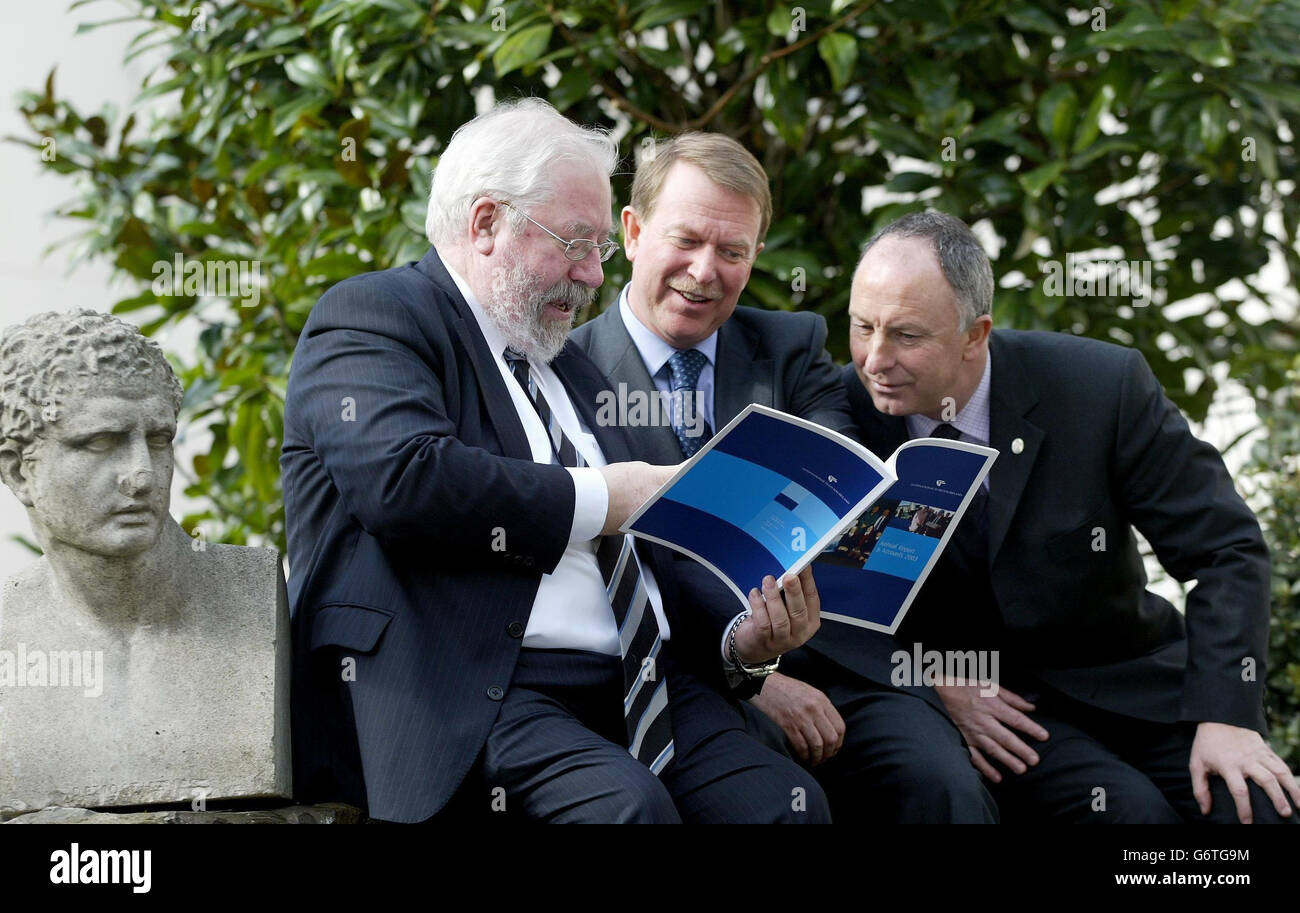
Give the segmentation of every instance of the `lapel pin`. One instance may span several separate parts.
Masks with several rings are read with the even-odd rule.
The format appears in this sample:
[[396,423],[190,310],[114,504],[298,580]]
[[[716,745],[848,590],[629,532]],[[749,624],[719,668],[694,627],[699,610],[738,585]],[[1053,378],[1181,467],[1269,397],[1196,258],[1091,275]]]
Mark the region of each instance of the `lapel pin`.
[[1024,448],[1024,441],[1020,438],[1015,438],[1012,442],[1011,449],[1014,454],[1019,454],[1023,452]]

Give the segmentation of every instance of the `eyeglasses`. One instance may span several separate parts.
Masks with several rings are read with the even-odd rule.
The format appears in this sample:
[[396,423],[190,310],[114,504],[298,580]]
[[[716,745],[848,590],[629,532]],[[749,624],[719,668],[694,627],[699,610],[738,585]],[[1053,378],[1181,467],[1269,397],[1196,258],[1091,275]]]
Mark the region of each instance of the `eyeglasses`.
[[601,262],[607,262],[620,247],[619,243],[612,241],[607,241],[598,243],[587,239],[566,240],[544,226],[510,203],[505,201],[495,201],[514,210],[559,242],[565,247],[565,257],[572,261],[583,261],[593,249],[599,251],[599,258]]

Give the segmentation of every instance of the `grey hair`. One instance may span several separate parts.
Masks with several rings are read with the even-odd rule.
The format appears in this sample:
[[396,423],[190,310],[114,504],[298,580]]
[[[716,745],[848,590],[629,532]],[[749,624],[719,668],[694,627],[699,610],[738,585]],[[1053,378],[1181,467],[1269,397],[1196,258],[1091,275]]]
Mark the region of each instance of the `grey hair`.
[[979,241],[963,221],[947,214],[935,211],[913,212],[885,226],[868,241],[858,262],[859,267],[868,252],[883,237],[895,237],[900,239],[921,238],[928,240],[936,255],[945,278],[957,297],[962,331],[969,329],[979,316],[991,314],[994,283],[991,264]]
[[[431,244],[454,243],[464,229],[472,202],[483,195],[499,198],[529,209],[554,199],[554,172],[558,164],[572,162],[609,176],[618,162],[618,146],[605,130],[574,124],[543,99],[525,98],[501,103],[456,130],[433,171],[426,221],[426,235]],[[511,230],[521,233],[526,227],[524,216],[512,209],[506,209]]]

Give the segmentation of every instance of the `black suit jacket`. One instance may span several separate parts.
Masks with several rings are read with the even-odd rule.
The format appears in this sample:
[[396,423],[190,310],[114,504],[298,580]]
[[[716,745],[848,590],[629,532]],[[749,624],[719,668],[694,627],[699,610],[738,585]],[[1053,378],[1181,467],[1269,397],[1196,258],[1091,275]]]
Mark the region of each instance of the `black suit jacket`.
[[[291,574],[289,588],[293,613],[295,777],[301,799],[341,798],[367,806],[372,817],[405,822],[425,820],[444,806],[476,761],[508,689],[540,578],[554,569],[566,548],[576,496],[566,469],[533,462],[524,428],[475,318],[433,249],[419,263],[347,279],[324,294],[304,327],[294,358],[286,403],[282,468]],[[720,630],[707,612],[677,610],[679,597],[666,549],[641,551],[655,572],[670,616],[675,664],[695,669],[721,689]],[[620,428],[602,428],[595,419],[596,395],[607,383],[582,352],[569,344],[552,364],[610,463],[631,458]],[[674,736],[682,752],[726,721],[674,714]]]
[[[994,330],[991,339],[991,446],[1001,452],[990,473],[988,530],[991,581],[1005,631],[995,638],[1013,661],[1045,683],[1093,706],[1152,721],[1215,721],[1265,731],[1262,703],[1269,603],[1269,558],[1257,521],[1237,493],[1216,449],[1195,438],[1137,350],[1063,334]],[[970,584],[954,575],[945,557],[939,560],[899,631],[899,639],[944,648],[990,644],[991,631],[972,622],[962,597]],[[850,364],[841,374],[865,444],[885,456],[908,438],[904,418],[879,414]],[[1144,534],[1164,568],[1179,581],[1197,581],[1187,599],[1185,619],[1170,603],[1145,589],[1146,579],[1133,530]]]
[[[858,440],[860,435],[849,411],[838,373],[826,351],[827,328],[823,317],[809,312],[779,312],[739,306],[720,328],[714,376],[714,420],[720,429],[751,403],[759,403],[810,420]],[[624,382],[630,390],[653,392],[656,388],[616,306],[575,330],[573,337],[614,386]],[[891,636],[836,622],[826,622],[806,647],[881,685],[891,685],[892,654],[901,647]],[[671,427],[649,426],[627,429],[637,459],[663,464],[680,462],[684,457]],[[705,599],[702,588],[712,573],[691,577],[693,590],[720,616],[744,610],[726,588]],[[914,688],[915,692],[938,706],[937,697],[930,688]]]

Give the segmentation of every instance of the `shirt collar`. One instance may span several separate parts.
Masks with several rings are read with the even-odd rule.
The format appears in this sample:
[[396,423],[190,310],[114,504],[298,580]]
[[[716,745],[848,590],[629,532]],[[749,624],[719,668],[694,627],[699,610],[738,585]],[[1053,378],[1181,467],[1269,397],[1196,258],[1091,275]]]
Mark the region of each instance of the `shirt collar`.
[[[618,300],[618,307],[623,323],[642,357],[652,378],[658,375],[670,358],[677,350],[646,327],[634,313],[628,300],[630,285],[623,287]],[[693,347],[704,354],[710,364],[716,364],[716,355],[718,332],[716,329],[710,336]]]
[[[948,423],[954,426],[961,433],[985,445],[989,442],[990,412],[991,371],[992,355],[990,350],[986,356],[986,362],[979,384],[968,402]],[[912,438],[932,436],[935,429],[943,422],[918,413],[906,415],[906,423],[909,434]]]

